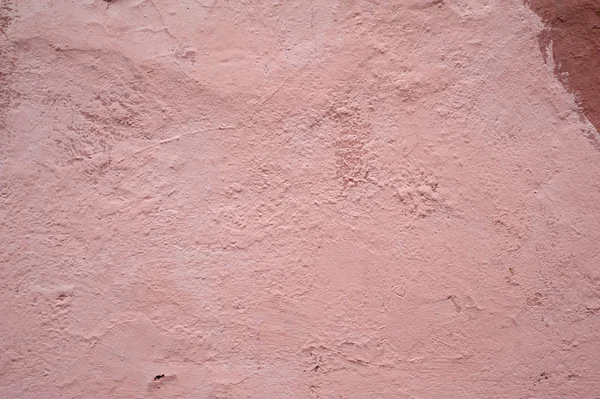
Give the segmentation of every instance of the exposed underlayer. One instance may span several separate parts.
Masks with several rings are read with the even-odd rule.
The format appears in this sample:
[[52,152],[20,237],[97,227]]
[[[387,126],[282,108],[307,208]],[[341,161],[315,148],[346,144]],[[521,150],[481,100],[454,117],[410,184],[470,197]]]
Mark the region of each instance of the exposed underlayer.
[[574,0],[566,1],[544,0],[531,0],[531,8],[540,15],[547,26],[540,36],[540,45],[546,59],[551,58],[558,78],[575,93],[584,114],[598,130],[600,125],[600,2],[596,0]]

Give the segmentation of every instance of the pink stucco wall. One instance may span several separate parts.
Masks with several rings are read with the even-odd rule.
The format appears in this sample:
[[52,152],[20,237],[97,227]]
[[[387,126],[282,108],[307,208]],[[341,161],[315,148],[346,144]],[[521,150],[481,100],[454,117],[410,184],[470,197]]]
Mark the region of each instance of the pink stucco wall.
[[519,0],[286,1],[198,0],[1,0],[0,193],[0,398],[352,398],[596,398],[600,388],[600,153],[593,144],[598,133],[579,112],[575,99],[554,76],[552,58],[545,61],[538,43],[542,20]]

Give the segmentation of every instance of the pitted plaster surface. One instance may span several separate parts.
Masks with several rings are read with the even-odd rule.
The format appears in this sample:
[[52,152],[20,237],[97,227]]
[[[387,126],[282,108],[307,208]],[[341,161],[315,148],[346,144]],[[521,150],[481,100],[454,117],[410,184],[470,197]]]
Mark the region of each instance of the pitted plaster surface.
[[598,356],[600,341],[600,153],[595,145],[596,131],[581,115],[574,95],[565,90],[539,47],[542,20],[519,0],[370,1],[98,0],[66,1],[0,0],[0,81],[0,311],[0,398],[594,398],[600,391]]

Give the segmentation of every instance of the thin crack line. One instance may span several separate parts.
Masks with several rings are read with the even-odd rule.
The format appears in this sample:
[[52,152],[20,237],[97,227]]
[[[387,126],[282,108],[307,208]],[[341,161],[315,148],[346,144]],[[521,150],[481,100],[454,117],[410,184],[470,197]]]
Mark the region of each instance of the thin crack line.
[[256,110],[249,119],[248,122],[252,122],[262,106],[269,102],[288,82],[294,78],[312,62],[310,60],[303,65],[303,66],[299,68],[293,73],[282,81],[282,83],[272,92],[258,105]]
[[262,106],[271,100],[283,87],[285,85],[292,79],[295,77],[304,69],[309,65],[310,61],[309,61],[301,67],[297,69],[294,73],[286,78],[265,100],[260,103],[258,107]]
[[[134,156],[146,151],[150,149],[156,148],[164,144],[167,144],[178,140],[184,137],[207,132],[219,130],[232,130],[237,128],[234,126],[221,126],[217,127],[201,130],[194,131],[173,136],[156,142],[152,144],[137,150],[133,152],[130,156]],[[117,164],[122,162],[127,158],[124,157],[118,161],[117,160]]]
[[178,38],[172,34],[172,33],[169,29],[168,25],[166,23],[162,13],[157,5],[156,6],[155,0],[150,0],[152,5],[157,12],[162,23],[166,31],[175,41],[179,42]]

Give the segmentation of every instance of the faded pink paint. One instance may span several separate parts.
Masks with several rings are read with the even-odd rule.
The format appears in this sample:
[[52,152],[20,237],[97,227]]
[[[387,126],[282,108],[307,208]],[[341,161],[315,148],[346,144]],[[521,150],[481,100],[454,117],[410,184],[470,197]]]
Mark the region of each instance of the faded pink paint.
[[598,133],[579,114],[573,97],[560,85],[540,52],[537,37],[543,26],[537,16],[518,0],[370,1],[96,0],[2,1],[2,98],[0,120],[1,279],[0,370],[3,398],[590,398],[600,393],[599,345],[600,341],[600,154],[587,139]]

